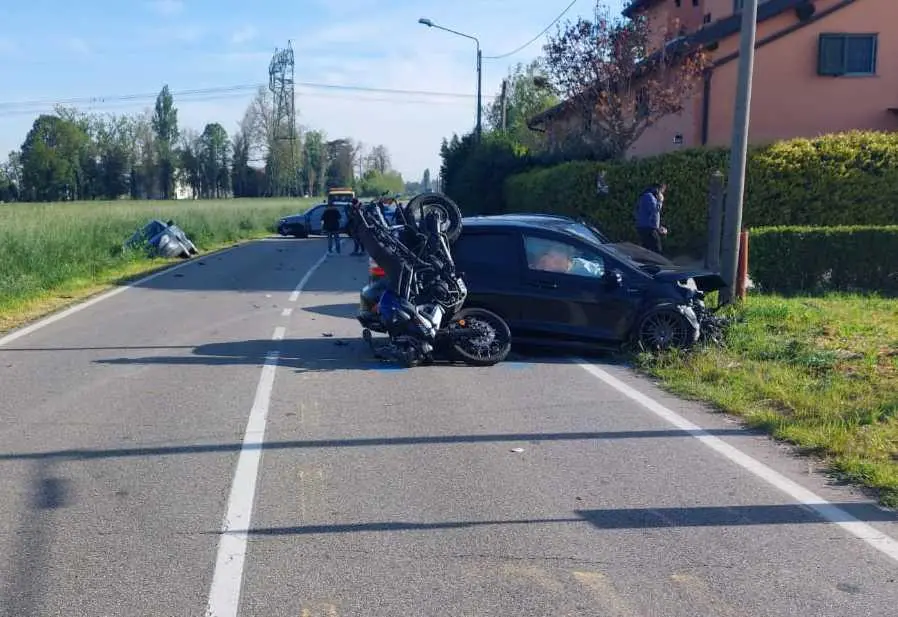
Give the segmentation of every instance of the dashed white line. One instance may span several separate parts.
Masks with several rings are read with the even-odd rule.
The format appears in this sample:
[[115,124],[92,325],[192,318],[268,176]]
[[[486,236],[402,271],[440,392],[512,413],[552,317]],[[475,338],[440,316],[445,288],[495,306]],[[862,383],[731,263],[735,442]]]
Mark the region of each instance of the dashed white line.
[[839,526],[850,534],[883,553],[894,561],[898,562],[898,541],[863,522],[842,509],[734,447],[719,438],[714,436],[653,399],[613,376],[597,366],[582,359],[576,359],[577,364],[591,374],[619,392],[639,404],[682,431],[689,433],[705,445],[815,512],[819,517],[828,522]]
[[[279,356],[278,351],[272,350],[266,355],[247,424],[233,479],[226,513],[222,526],[215,567],[206,610],[206,617],[237,617],[241,595],[248,534],[250,528],[266,427]],[[309,279],[326,258],[322,257],[309,270],[297,286],[294,292],[298,296]],[[272,335],[272,341],[282,341],[286,333],[286,327],[277,326]]]
[[282,317],[289,317],[292,315],[293,309],[294,308],[284,308],[281,314]]

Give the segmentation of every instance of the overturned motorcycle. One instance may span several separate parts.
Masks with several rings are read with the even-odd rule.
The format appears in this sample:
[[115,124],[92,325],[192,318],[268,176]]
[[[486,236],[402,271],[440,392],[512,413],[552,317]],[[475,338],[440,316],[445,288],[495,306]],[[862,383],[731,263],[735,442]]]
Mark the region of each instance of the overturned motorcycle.
[[[370,256],[384,271],[385,277],[362,288],[357,319],[363,327],[363,337],[378,358],[398,360],[408,367],[430,363],[439,358],[458,360],[473,366],[489,366],[505,360],[511,348],[511,334],[507,323],[498,315],[482,308],[464,306],[468,291],[462,277],[456,270],[450,247],[461,233],[462,217],[457,205],[441,193],[426,193],[415,197],[396,211],[393,225],[388,225],[379,209],[369,206],[355,209],[352,214],[356,219],[356,234]],[[373,332],[388,334],[388,343],[380,349],[374,342]]]

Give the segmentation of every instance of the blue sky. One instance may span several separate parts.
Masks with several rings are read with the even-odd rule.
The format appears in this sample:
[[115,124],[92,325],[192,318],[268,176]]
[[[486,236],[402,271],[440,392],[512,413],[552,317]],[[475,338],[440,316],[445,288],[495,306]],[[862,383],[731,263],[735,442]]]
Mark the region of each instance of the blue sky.
[[[452,98],[326,90],[312,86],[297,86],[297,105],[300,125],[324,130],[330,138],[349,136],[371,146],[382,143],[391,151],[394,165],[408,179],[419,179],[425,168],[438,169],[440,138],[472,129],[475,118],[475,59],[473,42],[417,24],[419,16],[480,38],[484,56],[504,54],[520,46],[541,31],[569,4],[570,0],[276,0],[86,0],[30,0],[4,3],[0,42],[0,159],[20,144],[38,112],[52,110],[52,101],[74,98],[154,93],[167,83],[175,93],[181,126],[201,130],[206,122],[218,122],[233,133],[252,95],[249,91],[177,100],[179,91],[267,82],[271,54],[292,39],[295,52],[297,82],[456,93],[469,96]],[[541,53],[542,39],[510,58],[483,61],[483,95],[494,96],[503,77],[516,62],[528,62]],[[81,109],[135,114],[153,103],[150,97],[125,103],[80,104]],[[578,0],[565,18],[591,14],[594,0]],[[47,105],[12,108],[3,104],[25,101],[48,101]],[[611,9],[619,10],[624,0],[606,0]]]

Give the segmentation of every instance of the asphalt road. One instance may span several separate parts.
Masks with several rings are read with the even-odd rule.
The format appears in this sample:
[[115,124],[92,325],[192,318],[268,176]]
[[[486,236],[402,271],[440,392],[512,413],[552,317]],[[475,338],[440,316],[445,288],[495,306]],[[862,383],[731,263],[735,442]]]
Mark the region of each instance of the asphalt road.
[[[894,617],[898,603],[898,519],[852,489],[832,486],[781,447],[693,404],[677,401],[623,368],[592,358],[590,370],[568,360],[526,355],[489,369],[445,366],[398,370],[371,359],[351,316],[365,275],[365,259],[343,255],[322,261],[324,240],[267,240],[202,258],[0,346],[0,616],[276,616],[325,617],[536,616],[659,617],[734,616]],[[683,430],[686,420],[707,432]],[[802,499],[798,485],[814,493]]]

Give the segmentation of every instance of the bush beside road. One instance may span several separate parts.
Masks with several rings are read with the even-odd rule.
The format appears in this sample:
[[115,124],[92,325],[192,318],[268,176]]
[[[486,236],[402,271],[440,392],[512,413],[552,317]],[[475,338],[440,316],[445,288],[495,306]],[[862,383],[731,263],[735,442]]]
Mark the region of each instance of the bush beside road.
[[140,253],[127,253],[122,250],[123,242],[150,219],[173,220],[184,230],[201,251],[214,250],[235,242],[256,238],[273,233],[279,217],[304,211],[318,199],[273,198],[182,201],[132,201],[5,204],[0,209],[0,333],[98,292],[128,277],[134,277],[176,261],[149,258]]
[[753,296],[747,300],[738,323],[730,329],[727,347],[704,349],[692,355],[641,356],[640,365],[674,393],[710,402],[723,411],[739,415],[752,427],[764,429],[775,437],[797,445],[802,452],[822,456],[831,472],[846,480],[877,490],[883,504],[898,508],[898,300],[841,295],[816,298],[798,297]]

